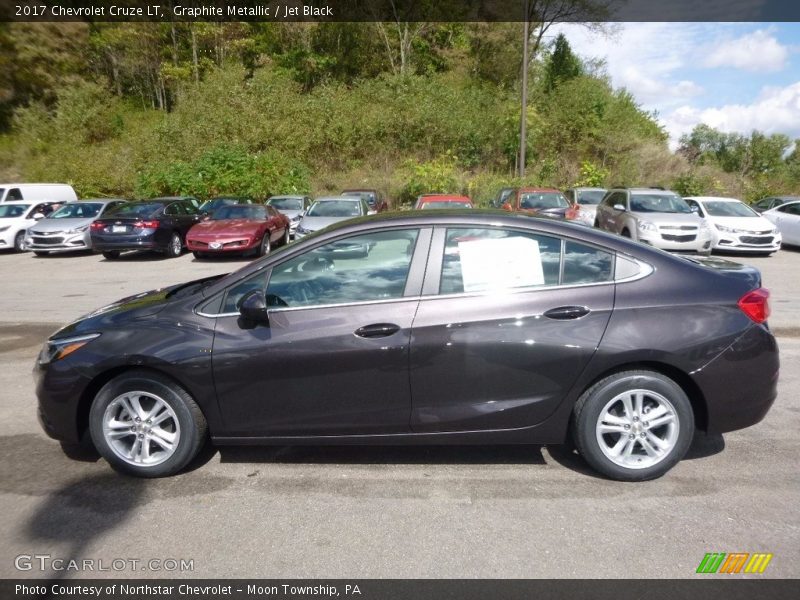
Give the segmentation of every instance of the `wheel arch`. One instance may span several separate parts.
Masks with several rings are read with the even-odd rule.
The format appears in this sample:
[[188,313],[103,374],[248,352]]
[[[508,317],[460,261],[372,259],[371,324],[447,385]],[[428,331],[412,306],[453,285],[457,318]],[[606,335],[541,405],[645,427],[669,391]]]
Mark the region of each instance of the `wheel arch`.
[[[658,361],[638,361],[620,364],[606,370],[599,374],[585,385],[577,396],[578,398],[598,382],[608,377],[621,372],[635,370],[647,370],[656,372],[671,379],[682,389],[689,399],[694,414],[696,429],[706,430],[708,425],[708,413],[706,399],[701,389],[687,373],[671,364]],[[573,404],[572,413],[575,406]]]
[[[122,365],[106,370],[94,377],[86,387],[80,397],[76,417],[77,421],[76,425],[79,438],[83,440],[88,440],[89,418],[92,402],[103,386],[113,379],[125,373],[133,371],[142,372],[149,372],[174,383],[191,395],[190,388],[174,377],[162,370],[150,365]],[[202,412],[202,406],[198,405]]]

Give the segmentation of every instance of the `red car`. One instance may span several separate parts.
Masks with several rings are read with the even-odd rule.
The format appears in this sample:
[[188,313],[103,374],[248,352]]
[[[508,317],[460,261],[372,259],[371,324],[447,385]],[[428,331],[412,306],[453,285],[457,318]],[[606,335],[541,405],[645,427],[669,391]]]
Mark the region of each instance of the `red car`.
[[263,256],[269,252],[273,244],[282,245],[289,242],[290,230],[290,220],[271,206],[261,205],[230,205],[217,208],[211,216],[191,228],[186,237],[187,246],[197,259],[213,254],[246,253],[253,251],[258,256]]
[[508,197],[502,207],[505,210],[515,212],[523,212],[553,217],[564,220],[575,220],[579,213],[578,208],[571,203],[561,191],[551,188],[544,188],[524,187],[517,190]]
[[420,209],[474,208],[470,198],[461,195],[439,194],[425,194],[418,197],[417,201],[414,207],[415,210]]

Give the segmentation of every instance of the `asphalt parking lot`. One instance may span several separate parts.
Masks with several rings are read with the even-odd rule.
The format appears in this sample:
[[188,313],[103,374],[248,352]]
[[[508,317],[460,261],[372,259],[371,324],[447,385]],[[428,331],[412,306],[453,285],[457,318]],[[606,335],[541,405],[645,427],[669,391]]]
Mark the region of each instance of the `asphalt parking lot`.
[[[126,560],[123,570],[69,572],[70,577],[277,577],[402,578],[691,577],[706,552],[771,552],[774,556],[763,577],[800,577],[800,477],[797,466],[800,436],[800,250],[783,250],[771,258],[734,258],[759,267],[772,294],[772,326],[779,338],[783,365],[777,402],[761,425],[722,436],[697,438],[688,457],[661,480],[626,485],[597,478],[579,458],[560,449],[538,446],[442,448],[231,448],[205,451],[186,473],[164,480],[139,480],[119,476],[93,454],[65,456],[59,445],[43,435],[36,421],[31,367],[43,340],[59,326],[99,306],[137,292],[234,269],[247,260],[195,261],[190,254],[171,261],[154,256],[131,256],[110,263],[95,255],[36,258],[29,254],[0,254],[0,513],[0,577],[43,577],[51,571],[15,569],[15,556],[45,554],[54,559]],[[129,559],[193,561],[192,571],[152,571]]]

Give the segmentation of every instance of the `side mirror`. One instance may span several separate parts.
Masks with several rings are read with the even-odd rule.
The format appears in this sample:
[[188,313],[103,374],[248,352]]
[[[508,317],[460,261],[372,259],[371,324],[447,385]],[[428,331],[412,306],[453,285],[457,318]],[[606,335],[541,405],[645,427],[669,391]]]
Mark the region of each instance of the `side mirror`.
[[237,307],[241,316],[253,322],[268,325],[269,323],[268,309],[266,303],[265,295],[260,290],[252,290],[243,296],[238,303]]
[[39,212],[32,214],[32,218],[37,221],[45,217],[45,216],[43,213]]
[[613,207],[614,210],[621,211],[625,211],[625,207],[621,204],[615,204]]
[[512,207],[510,203],[507,202],[502,205],[502,209],[507,211],[511,211],[513,210]]
[[699,208],[696,206],[690,206],[690,209],[692,213],[700,215],[699,214]]

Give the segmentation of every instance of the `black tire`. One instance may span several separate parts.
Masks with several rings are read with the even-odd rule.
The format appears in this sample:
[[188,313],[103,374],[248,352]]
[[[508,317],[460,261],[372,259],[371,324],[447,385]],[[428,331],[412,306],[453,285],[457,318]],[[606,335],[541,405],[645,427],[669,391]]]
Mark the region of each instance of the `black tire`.
[[600,227],[600,225],[599,220],[595,219],[593,227],[599,229]]
[[206,255],[205,254],[200,252],[194,251],[193,254],[194,258],[198,259],[202,259],[206,258]]
[[114,260],[118,259],[120,255],[120,251],[106,251],[101,253],[106,260]]
[[25,252],[25,242],[24,244],[25,232],[21,231],[16,234],[14,241],[14,252]]
[[620,235],[623,237],[625,237],[631,239],[632,237],[630,231],[626,228],[622,230]]
[[[689,448],[695,432],[693,411],[690,401],[681,387],[671,379],[659,373],[645,370],[622,372],[606,377],[584,392],[576,404],[572,420],[572,433],[576,448],[589,465],[602,474],[612,479],[622,481],[644,481],[661,477],[683,458]],[[641,468],[625,467],[614,462],[602,451],[596,430],[597,424],[606,405],[619,395],[627,391],[639,389],[646,390],[660,395],[667,399],[674,409],[674,417],[678,425],[678,432],[673,445],[659,461],[648,467]],[[634,449],[639,439],[632,438]],[[640,453],[645,449],[640,443]]]
[[288,227],[288,225],[283,236],[282,245],[284,246],[290,243],[290,231]]
[[262,257],[268,254],[271,250],[271,243],[269,237],[269,230],[264,235],[261,243],[258,248],[257,253],[257,257]]
[[165,253],[168,258],[176,258],[180,256],[182,251],[182,243],[180,235],[178,232],[173,232],[170,238],[170,240],[165,250]]
[[[179,472],[195,457],[205,442],[207,434],[207,424],[202,412],[188,392],[172,381],[156,373],[134,369],[109,381],[97,394],[90,409],[89,422],[92,441],[97,450],[116,471],[131,475],[150,478],[168,476]],[[118,397],[127,392],[141,392],[155,394],[172,409],[177,418],[180,434],[174,451],[165,461],[155,465],[132,464],[121,458],[109,444],[103,432],[103,419],[107,408]]]
[[51,254],[47,251],[34,251],[35,256],[40,257],[50,256],[48,255]]

